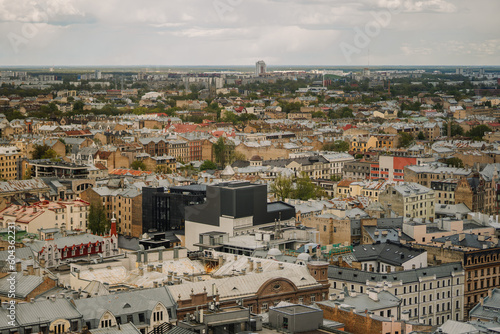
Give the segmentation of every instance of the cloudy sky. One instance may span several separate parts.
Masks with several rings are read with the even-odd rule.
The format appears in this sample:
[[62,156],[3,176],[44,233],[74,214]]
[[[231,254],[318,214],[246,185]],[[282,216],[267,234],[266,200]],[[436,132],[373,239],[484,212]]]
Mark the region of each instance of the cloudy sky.
[[0,65],[251,65],[261,58],[271,65],[387,65],[500,65],[500,0],[242,0],[0,0]]

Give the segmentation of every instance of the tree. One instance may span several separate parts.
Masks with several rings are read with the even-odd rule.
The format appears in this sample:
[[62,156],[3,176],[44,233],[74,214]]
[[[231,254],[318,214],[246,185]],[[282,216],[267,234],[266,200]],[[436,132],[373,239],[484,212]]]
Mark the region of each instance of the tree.
[[456,157],[453,157],[446,160],[446,164],[451,167],[462,168],[464,167],[463,161],[460,159]]
[[417,139],[421,140],[425,140],[426,138],[423,132],[421,130],[418,135]]
[[353,118],[353,110],[348,107],[343,107],[342,109],[338,110],[333,110],[329,111],[328,116],[331,119],[349,118]]
[[340,140],[338,141],[337,141],[325,144],[322,149],[325,151],[348,152],[346,151],[349,151],[349,143],[348,143],[344,141]]
[[217,165],[213,162],[209,160],[206,160],[201,164],[200,169],[201,171],[206,170],[215,170],[217,169]]
[[88,221],[88,229],[94,234],[98,235],[102,235],[108,232],[110,228],[110,222],[107,218],[105,210],[103,205],[99,203],[95,203],[90,206]]
[[225,167],[227,159],[227,152],[228,148],[225,142],[223,137],[220,137],[217,141],[213,146],[214,151],[214,155],[217,163],[223,168]]
[[325,116],[325,114],[321,111],[317,111],[312,113],[312,118],[324,118]]
[[475,140],[482,140],[486,132],[490,132],[493,130],[487,126],[483,124],[475,127],[466,132],[465,136],[473,138]]
[[301,177],[297,178],[295,184],[295,188],[293,191],[293,198],[302,200],[306,201],[313,198],[317,198],[325,195],[324,190],[313,183],[307,175],[304,172]]
[[287,177],[282,175],[279,175],[270,186],[270,192],[277,198],[282,201],[287,198],[291,198],[292,193],[293,189],[293,181],[291,177]]
[[229,163],[232,163],[236,161],[247,161],[247,159],[245,155],[241,152],[233,151],[230,156],[230,159]]
[[400,148],[404,147],[405,148],[409,147],[412,143],[414,139],[412,135],[410,133],[402,132],[398,135],[399,144],[398,145],[399,149]]
[[54,159],[57,157],[57,153],[47,145],[45,144],[43,145],[36,145],[34,146],[34,150],[32,154],[32,156],[34,160],[43,159]]
[[137,170],[141,170],[143,171],[147,169],[147,168],[143,161],[142,161],[137,160],[133,161],[131,165],[132,169]]
[[464,135],[464,131],[462,127],[458,124],[456,123],[452,123],[451,126],[451,137],[459,136],[463,136]]

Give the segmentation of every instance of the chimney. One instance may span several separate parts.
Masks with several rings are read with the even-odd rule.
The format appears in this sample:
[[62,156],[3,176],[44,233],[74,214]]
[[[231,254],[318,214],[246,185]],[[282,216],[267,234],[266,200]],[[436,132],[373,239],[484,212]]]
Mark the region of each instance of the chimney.
[[167,278],[168,282],[171,282],[172,280],[173,273],[172,271],[168,271],[168,275]]
[[29,265],[28,264],[27,269],[29,275],[34,275],[34,270],[33,265]]
[[161,264],[160,264],[156,267],[156,271],[160,273],[163,273],[163,268]]
[[22,264],[19,260],[19,262],[16,262],[16,272],[21,272],[22,270]]
[[144,275],[144,269],[141,265],[141,267],[139,267],[139,275],[142,276]]
[[248,260],[249,268],[249,272],[255,271],[254,270],[254,262],[250,257]]
[[153,286],[154,288],[158,288],[158,282],[157,281],[153,281]]
[[373,301],[377,301],[379,300],[378,298],[378,294],[374,289],[370,289],[369,288],[368,293],[369,298],[373,300]]
[[154,271],[154,265],[152,264],[148,264],[147,267],[147,271],[150,272]]
[[357,295],[356,291],[354,290],[353,289],[350,293],[350,297],[356,297]]
[[282,270],[284,269],[284,264],[283,263],[279,263],[279,269]]
[[401,314],[401,320],[404,321],[409,321],[409,312],[407,311],[403,311]]

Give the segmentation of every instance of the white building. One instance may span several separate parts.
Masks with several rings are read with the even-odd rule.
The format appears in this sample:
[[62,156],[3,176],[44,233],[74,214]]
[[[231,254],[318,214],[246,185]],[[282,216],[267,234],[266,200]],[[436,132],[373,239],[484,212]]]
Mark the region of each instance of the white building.
[[261,60],[256,63],[255,74],[256,77],[266,74],[267,68],[267,67],[266,63],[262,60]]

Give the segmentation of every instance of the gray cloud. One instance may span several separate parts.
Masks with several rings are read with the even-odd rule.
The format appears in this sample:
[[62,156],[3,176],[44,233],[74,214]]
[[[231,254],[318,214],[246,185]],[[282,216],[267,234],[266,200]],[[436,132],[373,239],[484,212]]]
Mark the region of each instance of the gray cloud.
[[[270,64],[347,65],[384,64],[390,65],[433,64],[475,64],[479,61],[486,65],[497,65],[500,54],[497,36],[500,26],[495,16],[500,10],[500,1],[478,0],[473,3],[463,0],[356,0],[349,2],[337,0],[146,0],[141,2],[129,0],[0,0],[0,64],[9,65],[110,65],[158,64],[163,65],[241,65],[254,63],[256,59],[263,59]],[[362,31],[375,22],[374,13],[382,13],[396,5],[400,6],[398,12],[392,12],[387,23],[371,36],[369,43],[353,53],[349,63],[340,47],[343,43],[353,45],[358,31]]]

